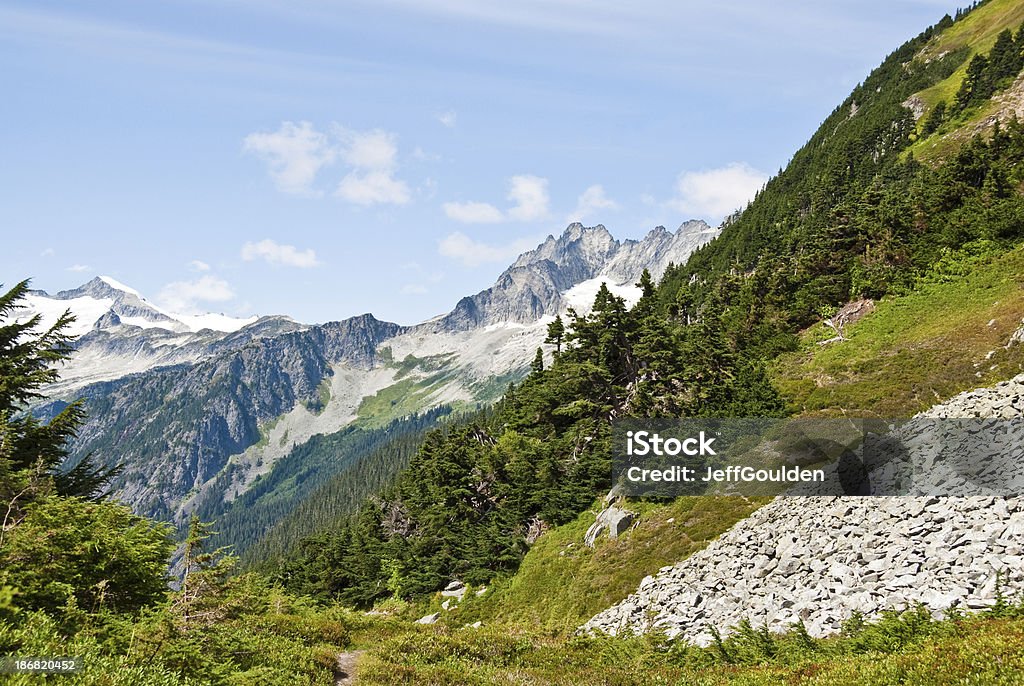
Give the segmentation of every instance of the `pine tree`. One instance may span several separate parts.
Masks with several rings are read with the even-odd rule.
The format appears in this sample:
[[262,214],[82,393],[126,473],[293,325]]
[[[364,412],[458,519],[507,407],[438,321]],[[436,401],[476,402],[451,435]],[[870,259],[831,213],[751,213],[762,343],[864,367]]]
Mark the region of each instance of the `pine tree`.
[[75,318],[67,310],[46,330],[40,331],[41,317],[37,315],[19,323],[15,316],[29,290],[27,279],[0,296],[0,503],[7,514],[6,526],[17,519],[23,508],[35,498],[51,491],[64,495],[73,495],[98,499],[105,483],[117,473],[117,468],[96,468],[88,457],[70,470],[63,469],[68,453],[68,443],[75,435],[84,415],[81,402],[71,403],[46,424],[26,411],[28,403],[43,398],[41,388],[58,380],[59,372],[57,365],[70,355],[72,338],[65,331]]
[[175,596],[172,608],[183,630],[188,630],[197,624],[208,625],[216,623],[226,609],[221,601],[227,586],[227,579],[237,559],[228,555],[225,547],[212,550],[207,549],[207,542],[214,533],[208,523],[203,522],[193,513],[184,543],[182,562],[182,578],[179,592]]
[[962,110],[974,103],[985,99],[991,94],[990,85],[989,62],[987,58],[980,54],[976,54],[969,64],[963,81],[955,97],[956,109]]
[[547,326],[547,336],[544,342],[556,345],[556,355],[561,352],[562,343],[565,336],[565,327],[562,319],[560,315],[556,315],[555,319]]
[[999,33],[988,58],[991,72],[990,79],[994,89],[1008,84],[1021,70],[1021,57],[1010,30],[1006,29]]
[[941,100],[934,106],[924,124],[922,130],[922,134],[926,136],[936,131],[945,121],[946,105],[945,100]]
[[538,347],[534,358],[531,364],[531,373],[535,375],[539,375],[543,373],[544,369],[544,362],[543,349]]

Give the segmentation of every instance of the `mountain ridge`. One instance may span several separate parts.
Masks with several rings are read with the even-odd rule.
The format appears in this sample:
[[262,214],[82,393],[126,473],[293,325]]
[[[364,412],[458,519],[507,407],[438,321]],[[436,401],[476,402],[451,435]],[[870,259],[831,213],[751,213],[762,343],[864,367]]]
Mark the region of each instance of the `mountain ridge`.
[[[383,321],[368,313],[333,322],[305,325],[277,315],[258,318],[233,331],[171,331],[166,316],[130,287],[99,277],[51,298],[60,305],[86,298],[105,304],[106,313],[93,317],[91,328],[80,338],[64,381],[49,390],[63,400],[37,410],[50,415],[75,395],[84,396],[89,416],[72,449],[73,462],[91,453],[105,463],[123,462],[127,467],[114,483],[118,495],[142,513],[183,523],[196,502],[209,509],[238,496],[282,458],[317,434],[330,434],[366,416],[368,400],[390,394],[392,401],[377,404],[384,413],[372,421],[379,423],[448,403],[470,407],[497,399],[509,381],[525,375],[534,351],[544,343],[547,321],[570,306],[586,311],[600,280],[631,300],[639,296],[634,284],[645,267],[659,274],[672,262],[680,262],[716,232],[703,222],[691,220],[672,233],[660,226],[640,239],[616,241],[602,224],[588,228],[577,222],[516,259],[488,289],[462,299],[448,314],[410,327]],[[142,315],[149,318],[147,328],[130,324]]]

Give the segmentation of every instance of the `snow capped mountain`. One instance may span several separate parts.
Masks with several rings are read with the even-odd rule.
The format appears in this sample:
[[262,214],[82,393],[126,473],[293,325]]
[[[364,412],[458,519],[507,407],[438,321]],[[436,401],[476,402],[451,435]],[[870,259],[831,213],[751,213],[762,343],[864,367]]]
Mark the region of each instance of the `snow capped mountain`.
[[645,267],[658,279],[671,262],[682,263],[699,247],[717,235],[717,231],[702,221],[694,220],[682,224],[674,234],[660,225],[640,240],[617,241],[602,224],[588,228],[578,223],[571,224],[560,237],[549,236],[538,248],[523,254],[500,276],[491,288],[461,299],[452,312],[433,323],[435,330],[453,332],[507,322],[526,324],[534,322],[546,315],[554,315],[565,309],[564,295],[578,284],[594,279],[605,281],[611,286],[634,286]]
[[44,325],[49,326],[67,309],[71,310],[77,320],[68,331],[77,336],[83,335],[94,329],[108,329],[123,325],[144,328],[159,328],[176,333],[195,333],[205,329],[226,333],[235,331],[256,321],[257,317],[242,319],[211,313],[194,315],[171,313],[149,302],[136,290],[127,286],[108,276],[100,276],[75,289],[63,291],[50,295],[43,291],[32,291],[27,298],[27,310],[42,315]]
[[17,315],[22,320],[38,314],[44,327],[52,325],[65,311],[70,310],[76,319],[67,331],[76,337],[74,355],[62,370],[61,379],[50,391],[56,395],[69,395],[91,383],[116,379],[128,374],[142,372],[158,366],[195,362],[220,350],[259,336],[300,327],[286,317],[237,319],[223,314],[178,314],[167,311],[151,303],[136,290],[110,277],[100,276],[77,288],[52,294],[35,289],[27,295],[24,308]]

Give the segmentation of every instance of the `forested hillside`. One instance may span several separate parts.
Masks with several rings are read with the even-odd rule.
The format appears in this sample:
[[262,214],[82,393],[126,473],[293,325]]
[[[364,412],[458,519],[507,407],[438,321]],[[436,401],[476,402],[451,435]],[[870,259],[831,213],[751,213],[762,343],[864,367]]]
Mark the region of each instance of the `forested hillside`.
[[[976,250],[1007,247],[1024,235],[1024,209],[1021,198],[1021,124],[1015,121],[978,134],[937,169],[901,152],[937,128],[935,111],[919,125],[906,103],[914,94],[947,79],[971,51],[965,46],[924,60],[919,56],[952,21],[946,19],[892,53],[828,118],[791,161],[717,239],[665,274],[658,297],[676,316],[694,318],[711,309],[721,312],[729,334],[740,347],[770,355],[793,345],[792,333],[819,320],[847,301],[904,292],[913,287],[914,279],[949,251],[972,245]],[[965,81],[969,94],[941,114],[941,126],[949,130],[965,123],[989,96],[1006,87],[1019,72],[1024,32],[1017,26],[1003,31],[990,59],[999,66],[990,74],[985,70],[984,93]],[[1001,9],[984,6],[975,12]]]

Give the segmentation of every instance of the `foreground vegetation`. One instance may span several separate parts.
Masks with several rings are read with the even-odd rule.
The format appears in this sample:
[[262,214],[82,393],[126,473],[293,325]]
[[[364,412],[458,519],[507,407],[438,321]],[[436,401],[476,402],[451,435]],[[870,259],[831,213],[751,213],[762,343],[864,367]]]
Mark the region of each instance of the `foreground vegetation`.
[[827,686],[901,684],[927,685],[961,683],[984,685],[1018,684],[1024,669],[1024,610],[1020,605],[1002,604],[981,615],[936,620],[922,608],[890,613],[870,624],[856,617],[847,622],[842,635],[826,639],[813,639],[798,625],[787,634],[773,634],[747,625],[706,649],[666,641],[656,636],[609,638],[556,636],[522,625],[497,624],[480,628],[415,625],[378,617],[362,627],[353,625],[355,642],[370,648],[358,667],[358,683],[377,686],[483,684],[588,685],[594,684],[637,685],[675,684],[757,686],[800,683]]

